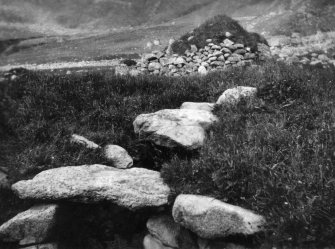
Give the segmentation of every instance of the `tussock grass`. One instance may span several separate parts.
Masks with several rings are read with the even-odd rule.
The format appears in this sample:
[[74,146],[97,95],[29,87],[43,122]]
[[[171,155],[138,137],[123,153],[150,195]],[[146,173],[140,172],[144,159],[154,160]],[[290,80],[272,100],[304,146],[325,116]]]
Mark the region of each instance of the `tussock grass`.
[[[164,179],[171,187],[175,194],[183,193],[204,194],[251,209],[266,216],[269,222],[269,232],[265,239],[269,242],[300,245],[308,242],[317,244],[334,244],[335,195],[334,149],[335,145],[335,110],[334,106],[335,92],[335,72],[327,69],[301,68],[271,61],[259,67],[249,68],[235,68],[229,71],[212,73],[205,77],[187,77],[175,78],[148,76],[138,77],[117,77],[108,72],[90,73],[83,75],[56,76],[40,72],[24,72],[17,80],[0,83],[0,139],[0,166],[8,168],[12,182],[30,177],[43,170],[56,167],[97,163],[105,163],[100,154],[69,143],[69,136],[74,133],[82,135],[102,146],[109,143],[120,145],[127,149],[135,161],[136,167],[160,168],[165,161],[161,171]],[[258,87],[259,100],[250,104],[242,102],[239,106],[232,108],[218,108],[215,112],[222,121],[213,127],[205,147],[192,158],[173,153],[166,155],[163,149],[141,140],[133,132],[132,122],[137,115],[169,108],[178,108],[184,101],[215,102],[225,89],[239,85]],[[0,224],[24,207],[16,198],[8,196],[4,199],[1,191]]]

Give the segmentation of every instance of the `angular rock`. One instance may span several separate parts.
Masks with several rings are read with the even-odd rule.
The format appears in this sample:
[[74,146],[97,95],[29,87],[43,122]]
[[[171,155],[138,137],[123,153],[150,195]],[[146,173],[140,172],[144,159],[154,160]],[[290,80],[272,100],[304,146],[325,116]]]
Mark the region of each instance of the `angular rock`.
[[186,62],[182,57],[178,57],[178,59],[177,57],[174,63],[175,64],[179,65],[180,64],[186,64]]
[[71,137],[70,142],[73,143],[82,145],[89,149],[96,149],[100,148],[100,146],[93,142],[89,140],[82,136],[75,134],[74,133]]
[[231,205],[209,197],[196,195],[180,195],[176,198],[172,212],[174,221],[196,233],[199,237],[208,239],[223,238],[228,236],[241,234],[244,235],[251,235],[261,231],[264,229],[265,222],[265,218],[250,211],[237,206]]
[[216,103],[212,103],[200,102],[201,103],[195,102],[185,102],[181,105],[180,109],[190,109],[199,110],[208,111],[210,112],[214,110],[215,104]]
[[148,70],[151,71],[160,70],[162,66],[159,62],[150,62],[148,66]]
[[168,197],[170,190],[168,186],[164,184],[159,172],[149,170],[142,168],[119,169],[98,164],[94,165],[72,166],[52,169],[44,171],[38,174],[32,179],[15,183],[12,187],[13,191],[22,199],[55,200],[63,200],[87,203],[96,203],[102,201],[109,201],[123,207],[133,210],[145,207],[156,207],[164,205],[168,203]]
[[233,35],[231,33],[227,31],[225,34],[226,37],[229,38]]
[[230,49],[229,51],[229,49],[224,47],[224,48],[221,49],[222,52],[226,54],[226,53],[231,54],[232,53]]
[[175,223],[172,217],[170,216],[164,215],[160,215],[162,216],[158,216],[150,218],[147,222],[147,226],[149,233],[159,240],[164,246],[168,246],[174,248],[178,248],[178,237],[180,233],[181,228],[179,224]]
[[18,242],[22,245],[33,244],[40,243],[45,241],[49,238],[51,233],[55,226],[56,220],[56,213],[58,206],[56,205],[39,205],[31,208],[17,215],[7,222],[0,227],[0,239],[6,242]]
[[191,45],[191,52],[195,52],[194,53],[198,51],[198,47],[197,49],[196,45]]
[[219,50],[222,48],[219,46],[214,44],[214,45],[210,47],[214,50]]
[[170,247],[164,246],[161,241],[160,241],[152,235],[148,234],[149,235],[146,235],[143,241],[143,248],[146,249],[173,249]]
[[145,61],[151,61],[159,59],[158,58],[155,54],[151,53],[147,54],[145,54],[142,56],[142,60]]
[[109,162],[113,163],[113,166],[117,168],[124,169],[129,168],[133,166],[133,160],[125,149],[117,145],[107,145],[104,149],[104,156]]
[[207,75],[208,72],[205,66],[203,65],[201,65],[198,69],[198,73],[202,75]]
[[197,149],[203,145],[206,137],[205,129],[206,129],[212,124],[217,121],[217,117],[210,112],[197,110],[183,109],[167,109],[152,113],[139,115],[133,123],[135,133],[136,133],[145,138],[152,141],[158,145],[172,148],[181,146],[187,149]]
[[233,45],[234,45],[234,42],[229,39],[225,39],[223,42],[224,44],[228,46]]
[[0,190],[3,189],[10,189],[10,185],[7,174],[6,174],[0,170]]
[[216,103],[217,105],[228,104],[236,104],[243,98],[253,98],[256,96],[257,92],[257,88],[252,87],[238,86],[237,87],[229,89],[228,89],[221,95]]
[[238,49],[233,53],[237,54],[241,54],[242,55],[246,54],[246,50],[242,49]]

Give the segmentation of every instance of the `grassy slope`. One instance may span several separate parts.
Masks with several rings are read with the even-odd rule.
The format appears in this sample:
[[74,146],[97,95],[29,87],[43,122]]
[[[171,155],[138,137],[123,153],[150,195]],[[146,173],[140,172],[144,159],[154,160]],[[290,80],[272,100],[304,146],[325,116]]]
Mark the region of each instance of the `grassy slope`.
[[[55,167],[96,163],[105,163],[98,152],[93,152],[69,144],[69,134],[76,133],[83,135],[101,145],[112,143],[125,147],[135,159],[135,167],[159,168],[164,161],[168,162],[162,167],[163,177],[176,193],[191,193],[208,195],[255,210],[268,218],[271,232],[266,236],[269,242],[310,242],[332,244],[335,228],[333,222],[335,218],[334,180],[335,110],[333,100],[335,96],[334,71],[318,69],[303,69],[271,62],[259,68],[239,69],[209,75],[205,77],[181,78],[150,77],[136,78],[127,77],[121,78],[113,76],[111,72],[92,73],[82,76],[55,76],[37,72],[21,76],[17,81],[2,83],[0,87],[1,145],[0,166],[8,168],[12,182],[29,177],[43,170]],[[246,85],[258,87],[261,101],[249,106],[242,105],[233,109],[220,109],[216,111],[222,122],[213,128],[213,135],[199,155],[191,160],[176,157],[169,153],[174,159],[169,162],[164,150],[137,138],[133,132],[132,122],[137,115],[166,108],[178,108],[183,101],[215,101],[224,90],[235,85]],[[26,206],[13,197],[1,192],[1,223]]]

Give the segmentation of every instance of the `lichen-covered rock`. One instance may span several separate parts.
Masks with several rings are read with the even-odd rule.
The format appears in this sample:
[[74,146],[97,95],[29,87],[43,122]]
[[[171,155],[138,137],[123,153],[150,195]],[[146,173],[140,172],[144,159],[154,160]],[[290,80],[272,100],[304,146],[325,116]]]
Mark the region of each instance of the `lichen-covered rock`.
[[257,88],[251,87],[241,86],[237,86],[239,87],[232,88],[227,90],[221,95],[216,103],[217,105],[230,104],[236,104],[243,98],[253,98],[256,96],[257,92]]
[[100,146],[93,142],[89,140],[82,136],[75,134],[74,133],[71,137],[70,142],[73,143],[77,144],[82,145],[87,148],[90,149],[96,149],[100,148]]
[[17,215],[5,223],[0,227],[0,239],[6,242],[18,242],[22,245],[32,244],[39,243],[46,241],[50,236],[55,226],[56,222],[56,213],[58,206],[56,205],[39,205],[31,208]]
[[52,169],[44,171],[38,174],[32,179],[15,183],[12,187],[13,191],[22,199],[53,200],[63,200],[87,203],[94,203],[102,201],[109,201],[123,207],[133,210],[145,207],[156,207],[164,205],[168,203],[168,197],[170,190],[168,186],[164,184],[159,172],[149,170],[142,168],[118,169],[102,165],[85,165],[83,166],[72,166]]
[[195,233],[200,237],[210,239],[226,237],[232,235],[242,234],[243,235],[251,235],[261,231],[264,229],[265,220],[263,216],[258,215],[250,211],[237,206],[231,205],[209,197],[196,195],[179,195],[176,199],[173,208],[173,219],[179,224],[189,229]]
[[133,123],[134,127],[134,131],[142,137],[152,141],[158,145],[172,148],[180,146],[191,150],[200,148],[203,145],[206,138],[206,134],[205,130],[212,124],[217,121],[217,117],[207,111],[187,109],[166,109],[154,113],[146,114],[142,114],[137,117]]
[[181,105],[180,109],[190,109],[199,110],[208,111],[210,112],[214,110],[215,104],[216,103],[210,103],[202,102],[196,103],[198,102],[185,102]]
[[104,155],[104,156],[108,161],[109,162],[113,163],[113,166],[117,168],[124,169],[129,168],[133,166],[133,160],[125,149],[117,145],[106,145],[103,151]]

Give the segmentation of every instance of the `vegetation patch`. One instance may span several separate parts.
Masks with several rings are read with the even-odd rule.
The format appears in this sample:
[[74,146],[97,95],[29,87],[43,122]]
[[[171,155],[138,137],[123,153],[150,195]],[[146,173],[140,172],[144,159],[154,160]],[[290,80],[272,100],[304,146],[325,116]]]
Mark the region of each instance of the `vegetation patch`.
[[[223,107],[215,110],[221,121],[214,126],[206,146],[202,149],[198,158],[190,160],[181,160],[177,157],[163,166],[162,173],[167,183],[174,188],[175,194],[186,193],[206,195],[253,210],[267,217],[269,228],[267,240],[274,244],[284,243],[305,248],[309,242],[319,247],[323,243],[334,243],[335,228],[334,224],[335,212],[334,182],[335,172],[334,168],[335,158],[335,110],[334,106],[335,88],[333,78],[335,72],[314,70],[310,71],[273,65],[264,68],[264,81],[260,81],[258,87],[258,99],[252,103],[242,102],[236,107]],[[251,80],[259,73],[253,73]]]
[[[0,84],[0,166],[7,168],[12,182],[30,177],[46,169],[63,166],[99,163],[106,164],[99,153],[71,144],[68,139],[74,133],[81,135],[101,145],[116,144],[125,148],[134,159],[134,167],[160,168],[164,179],[170,186],[175,194],[183,193],[202,194],[214,197],[232,204],[244,207],[266,216],[269,223],[269,232],[265,238],[268,243],[303,245],[309,243],[331,245],[335,234],[335,195],[335,173],[334,169],[335,123],[334,103],[335,95],[335,72],[328,69],[307,68],[303,69],[297,66],[289,66],[272,61],[260,66],[234,69],[211,73],[204,77],[158,77],[154,76],[130,77],[115,76],[109,71],[79,75],[56,76],[40,72],[23,72],[16,80],[8,80]],[[251,103],[243,102],[237,107],[225,107],[215,110],[221,121],[213,127],[205,147],[196,154],[181,157],[183,153],[169,152],[168,157],[164,149],[139,139],[134,133],[132,123],[137,115],[170,108],[179,108],[183,102],[215,102],[225,89],[237,86],[253,86],[258,88],[258,99]],[[30,204],[1,191],[0,224]]]

